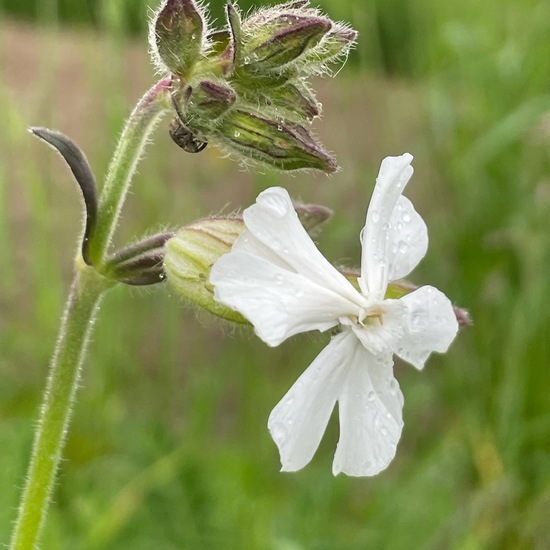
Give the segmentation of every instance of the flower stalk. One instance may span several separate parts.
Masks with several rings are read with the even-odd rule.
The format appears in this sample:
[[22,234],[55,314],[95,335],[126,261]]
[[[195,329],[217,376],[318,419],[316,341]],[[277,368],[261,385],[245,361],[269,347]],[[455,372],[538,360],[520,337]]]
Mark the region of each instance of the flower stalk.
[[[76,260],[76,271],[62,321],[54,354],[51,363],[39,421],[35,436],[28,474],[10,546],[10,550],[31,550],[35,548],[48,508],[71,417],[72,408],[80,378],[81,366],[85,356],[87,344],[93,328],[99,303],[105,291],[116,284],[118,279],[112,276],[107,251],[132,178],[149,135],[169,105],[167,93],[170,87],[170,79],[163,79],[150,89],[137,104],[127,122],[112,159],[94,218],[96,222],[91,233],[85,237],[88,248],[86,261],[80,253]],[[63,153],[57,144],[51,141],[51,134],[46,140]]]
[[169,94],[171,83],[170,78],[165,78],[156,83],[142,98],[134,109],[123,131],[109,167],[99,203],[97,227],[90,245],[90,255],[92,262],[101,271],[106,259],[107,250],[117,223],[130,183],[148,138],[163,114],[169,110]]
[[99,274],[80,257],[77,261],[77,271],[71,289],[60,329],[56,347],[52,360],[39,421],[33,445],[32,456],[25,487],[19,510],[19,514],[12,537],[10,550],[32,550],[36,545],[46,514],[63,448],[81,373],[81,366],[85,356],[87,344],[93,328],[99,304],[104,292],[114,283]]

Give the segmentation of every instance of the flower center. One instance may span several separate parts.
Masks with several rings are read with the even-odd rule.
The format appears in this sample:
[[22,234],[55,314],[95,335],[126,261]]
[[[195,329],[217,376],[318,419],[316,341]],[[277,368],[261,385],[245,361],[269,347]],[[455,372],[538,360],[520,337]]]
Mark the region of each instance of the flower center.
[[363,316],[357,320],[357,323],[363,326],[366,326],[375,323],[380,325],[384,324],[383,316],[385,312],[381,304],[375,304],[365,310]]
[[385,313],[384,309],[381,304],[375,304],[361,309],[358,315],[351,314],[339,319],[340,323],[347,326],[356,325],[363,327],[374,326],[384,326],[384,321],[383,317]]

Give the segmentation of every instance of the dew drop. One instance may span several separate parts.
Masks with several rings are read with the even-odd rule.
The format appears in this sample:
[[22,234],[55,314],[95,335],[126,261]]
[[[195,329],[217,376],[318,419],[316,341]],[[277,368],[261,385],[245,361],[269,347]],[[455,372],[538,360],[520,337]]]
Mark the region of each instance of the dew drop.
[[388,435],[388,432],[386,428],[381,428],[380,430],[380,434],[385,437],[386,436]]
[[288,398],[285,403],[287,406],[291,406],[292,405],[294,400],[292,399],[294,398]]
[[288,212],[288,208],[286,203],[280,197],[272,196],[268,196],[263,199],[262,204],[264,207],[268,209],[271,214],[279,218],[284,217]]
[[[392,379],[392,380],[390,383],[390,393],[395,396],[398,390],[398,383],[396,379]],[[389,411],[387,414],[390,415]]]
[[403,223],[404,222],[408,224],[411,220],[411,216],[409,212],[404,212],[402,216]]
[[278,445],[283,445],[287,438],[288,432],[284,425],[280,423],[277,423],[273,425],[271,432],[274,440]]
[[377,210],[373,210],[371,216],[372,222],[376,224],[379,222],[380,218],[379,212]]
[[235,131],[234,133],[234,137],[238,138],[239,136],[240,138],[241,133],[239,131]]
[[398,245],[399,252],[402,254],[406,254],[408,250],[409,246],[405,241],[400,241]]
[[369,402],[373,402],[375,400],[376,396],[375,392],[374,391],[370,391],[368,394],[367,398]]

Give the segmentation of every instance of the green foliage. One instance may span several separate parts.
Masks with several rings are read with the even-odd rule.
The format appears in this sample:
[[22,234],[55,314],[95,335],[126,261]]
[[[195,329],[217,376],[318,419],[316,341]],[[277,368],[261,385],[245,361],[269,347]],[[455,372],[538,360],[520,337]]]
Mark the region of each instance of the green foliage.
[[[550,95],[548,91],[550,6],[545,0],[375,2],[358,0],[324,5],[332,18],[346,18],[362,32],[358,57],[365,65],[393,73],[391,78],[348,68],[320,90],[326,116],[316,129],[338,156],[344,172],[331,177],[244,173],[208,148],[198,155],[187,155],[170,142],[165,125],[160,128],[139,173],[117,239],[120,243],[149,229],[177,228],[209,213],[250,204],[261,189],[275,184],[287,186],[293,196],[330,206],[336,213],[317,240],[330,259],[355,268],[359,260],[358,235],[381,157],[408,151],[415,155],[415,174],[407,192],[428,223],[431,241],[427,257],[414,274],[415,283],[430,282],[470,310],[475,324],[463,332],[446,356],[431,358],[422,374],[398,364],[397,375],[405,396],[405,430],[395,461],[387,471],[372,479],[333,478],[329,471],[337,437],[335,418],[312,464],[298,474],[279,474],[277,453],[265,426],[270,410],[325,343],[325,336],[302,337],[270,350],[243,328],[236,332],[202,315],[198,324],[192,311],[163,288],[143,293],[121,288],[107,295],[91,345],[67,451],[42,547],[46,549],[180,549],[337,550],[426,548],[531,550],[550,548],[547,514],[550,503],[550,348],[548,341],[550,290]],[[24,128],[32,123],[56,127],[80,142],[100,180],[117,134],[131,106],[152,81],[142,30],[138,54],[112,37],[36,30],[24,36],[33,53],[14,47],[2,51],[4,59],[17,58],[0,73],[0,264],[2,271],[0,286],[0,541],[6,543],[26,465],[34,421],[68,281],[80,221],[78,196],[59,158],[32,141]],[[58,99],[56,81],[61,78],[59,51],[77,57],[80,73],[66,67],[75,88]],[[22,40],[22,33],[1,23],[2,37]],[[16,66],[30,67],[39,65],[31,80],[22,78]]]

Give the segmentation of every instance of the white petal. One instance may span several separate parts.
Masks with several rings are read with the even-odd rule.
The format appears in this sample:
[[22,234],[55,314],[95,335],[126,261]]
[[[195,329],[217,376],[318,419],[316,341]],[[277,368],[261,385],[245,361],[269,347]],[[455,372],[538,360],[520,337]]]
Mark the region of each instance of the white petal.
[[391,354],[375,356],[368,352],[358,341],[347,373],[342,393],[338,396],[340,424],[340,437],[333,464],[333,474],[343,473],[353,476],[373,476],[387,467],[395,455],[397,444],[401,435],[403,424],[402,417],[403,397],[397,381],[393,375],[393,363]]
[[389,279],[389,256],[388,237],[393,212],[406,184],[412,175],[414,169],[410,165],[413,157],[408,153],[398,157],[386,157],[382,162],[371,201],[368,209],[365,226],[362,232],[362,251],[361,274],[359,282],[364,293],[370,294],[379,299],[383,298]]
[[[246,245],[248,251],[253,247],[258,255],[266,258],[270,257],[275,264],[288,266],[294,271],[307,277],[318,284],[359,303],[363,303],[364,299],[355,289],[347,279],[330,264],[317,248],[299,220],[289,196],[285,189],[278,187],[272,187],[262,192],[258,197],[255,204],[246,209],[243,213],[243,217],[248,230],[253,237],[262,244],[263,248],[250,239],[245,245],[246,233],[236,242],[235,251]],[[273,260],[273,254],[279,258],[278,262]]]
[[426,253],[428,246],[428,237],[426,224],[422,218],[416,211],[410,200],[401,195],[392,213],[388,235],[388,282],[407,276],[415,268]]
[[392,354],[400,342],[406,329],[405,325],[407,317],[407,311],[405,305],[399,300],[393,300],[389,299],[383,301],[378,304],[378,309],[380,313],[380,317],[373,317],[364,319],[362,324],[352,324],[351,327],[356,336],[365,348],[374,355],[387,354]]
[[308,464],[317,449],[330,417],[338,395],[342,390],[348,368],[348,363],[356,346],[355,338],[349,330],[334,336],[331,341],[299,378],[271,413],[268,422],[268,428],[279,449],[283,471],[296,471]]
[[450,300],[436,288],[429,286],[424,286],[398,300],[405,305],[407,311],[404,334],[395,352],[403,359],[418,369],[422,369],[426,360],[433,351],[443,353],[447,350],[457,333],[458,329],[458,323]]
[[304,276],[284,269],[262,258],[244,252],[236,251],[222,256],[212,267],[210,279],[215,288],[215,299],[220,302],[238,311],[252,323],[258,336],[270,346],[275,346],[294,334],[314,330],[324,331],[337,325],[339,317],[347,315],[359,315],[360,311],[358,306],[340,295],[313,282]]

